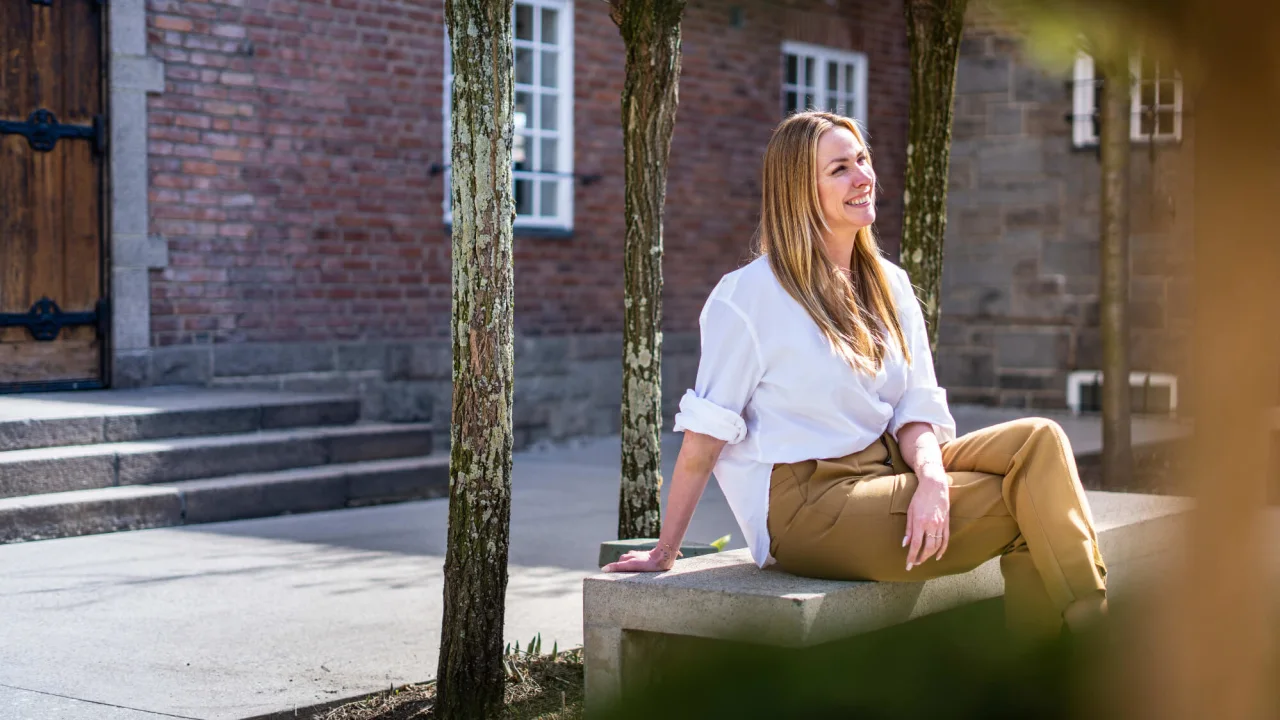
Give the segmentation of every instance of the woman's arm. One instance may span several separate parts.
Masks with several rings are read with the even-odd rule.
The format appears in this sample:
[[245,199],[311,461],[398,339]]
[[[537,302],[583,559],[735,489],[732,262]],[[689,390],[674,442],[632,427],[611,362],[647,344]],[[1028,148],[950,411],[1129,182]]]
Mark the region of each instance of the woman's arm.
[[651,551],[630,551],[618,561],[605,566],[604,572],[627,571],[662,571],[670,569],[678,555],[678,551],[697,504],[704,491],[712,470],[726,442],[712,436],[686,430],[671,480],[666,513],[657,547]]
[[910,545],[907,557],[907,571],[931,557],[941,559],[949,543],[949,492],[950,480],[944,469],[940,447],[931,424],[924,422],[908,422],[900,430],[897,437],[904,461],[911,467],[917,476],[918,484],[908,509],[904,546]]
[[942,470],[942,456],[939,443],[930,423],[922,422],[908,422],[899,431],[897,438],[904,460],[917,475],[923,475],[932,465],[934,470]]

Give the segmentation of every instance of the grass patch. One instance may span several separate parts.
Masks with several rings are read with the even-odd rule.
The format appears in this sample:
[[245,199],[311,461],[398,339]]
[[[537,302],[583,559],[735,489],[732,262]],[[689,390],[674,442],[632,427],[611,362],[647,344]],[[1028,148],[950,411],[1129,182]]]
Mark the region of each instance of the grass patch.
[[[502,720],[575,720],[583,718],[584,678],[581,648],[552,654],[536,654],[519,650],[506,657],[507,679]],[[436,684],[434,680],[379,692],[362,699],[311,716],[310,720],[426,720],[435,717]]]

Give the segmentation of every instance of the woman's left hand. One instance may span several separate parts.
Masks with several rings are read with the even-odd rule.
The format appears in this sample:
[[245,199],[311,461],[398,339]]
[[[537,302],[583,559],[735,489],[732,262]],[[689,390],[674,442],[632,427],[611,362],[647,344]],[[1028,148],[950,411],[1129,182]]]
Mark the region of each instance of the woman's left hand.
[[949,491],[949,480],[940,465],[926,465],[924,473],[918,473],[918,484],[908,508],[906,530],[903,545],[909,547],[906,567],[908,571],[932,557],[941,559],[947,548],[950,534],[949,519],[950,510]]

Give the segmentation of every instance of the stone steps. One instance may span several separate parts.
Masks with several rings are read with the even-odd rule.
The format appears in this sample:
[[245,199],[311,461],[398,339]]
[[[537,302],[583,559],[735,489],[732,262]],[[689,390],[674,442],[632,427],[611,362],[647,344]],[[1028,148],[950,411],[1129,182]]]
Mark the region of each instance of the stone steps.
[[0,397],[0,543],[324,510],[448,494],[448,454],[432,455],[433,426],[423,423],[359,422],[362,408],[357,398],[339,395],[186,387],[31,394]]
[[198,436],[250,433],[254,431],[353,424],[360,418],[360,401],[347,396],[221,391],[185,388],[156,388],[143,391],[105,391],[97,393],[55,393],[9,396],[0,399],[0,452],[33,449]]
[[128,530],[214,522],[275,515],[328,510],[390,502],[448,496],[449,455],[437,454],[423,457],[353,461],[310,467],[143,485],[126,485],[0,499],[0,544]]
[[219,435],[18,450],[0,452],[0,499],[44,493],[170,482],[334,464],[430,455],[431,451],[431,425],[370,423],[355,425],[274,430],[228,435]]

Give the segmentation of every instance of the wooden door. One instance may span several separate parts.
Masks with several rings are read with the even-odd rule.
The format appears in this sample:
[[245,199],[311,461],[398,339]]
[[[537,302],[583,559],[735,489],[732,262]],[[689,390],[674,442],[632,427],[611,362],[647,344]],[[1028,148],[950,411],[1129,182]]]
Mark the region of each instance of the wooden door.
[[102,28],[107,7],[99,0],[0,0],[0,391],[102,387],[107,315],[103,290],[103,185],[105,153]]

